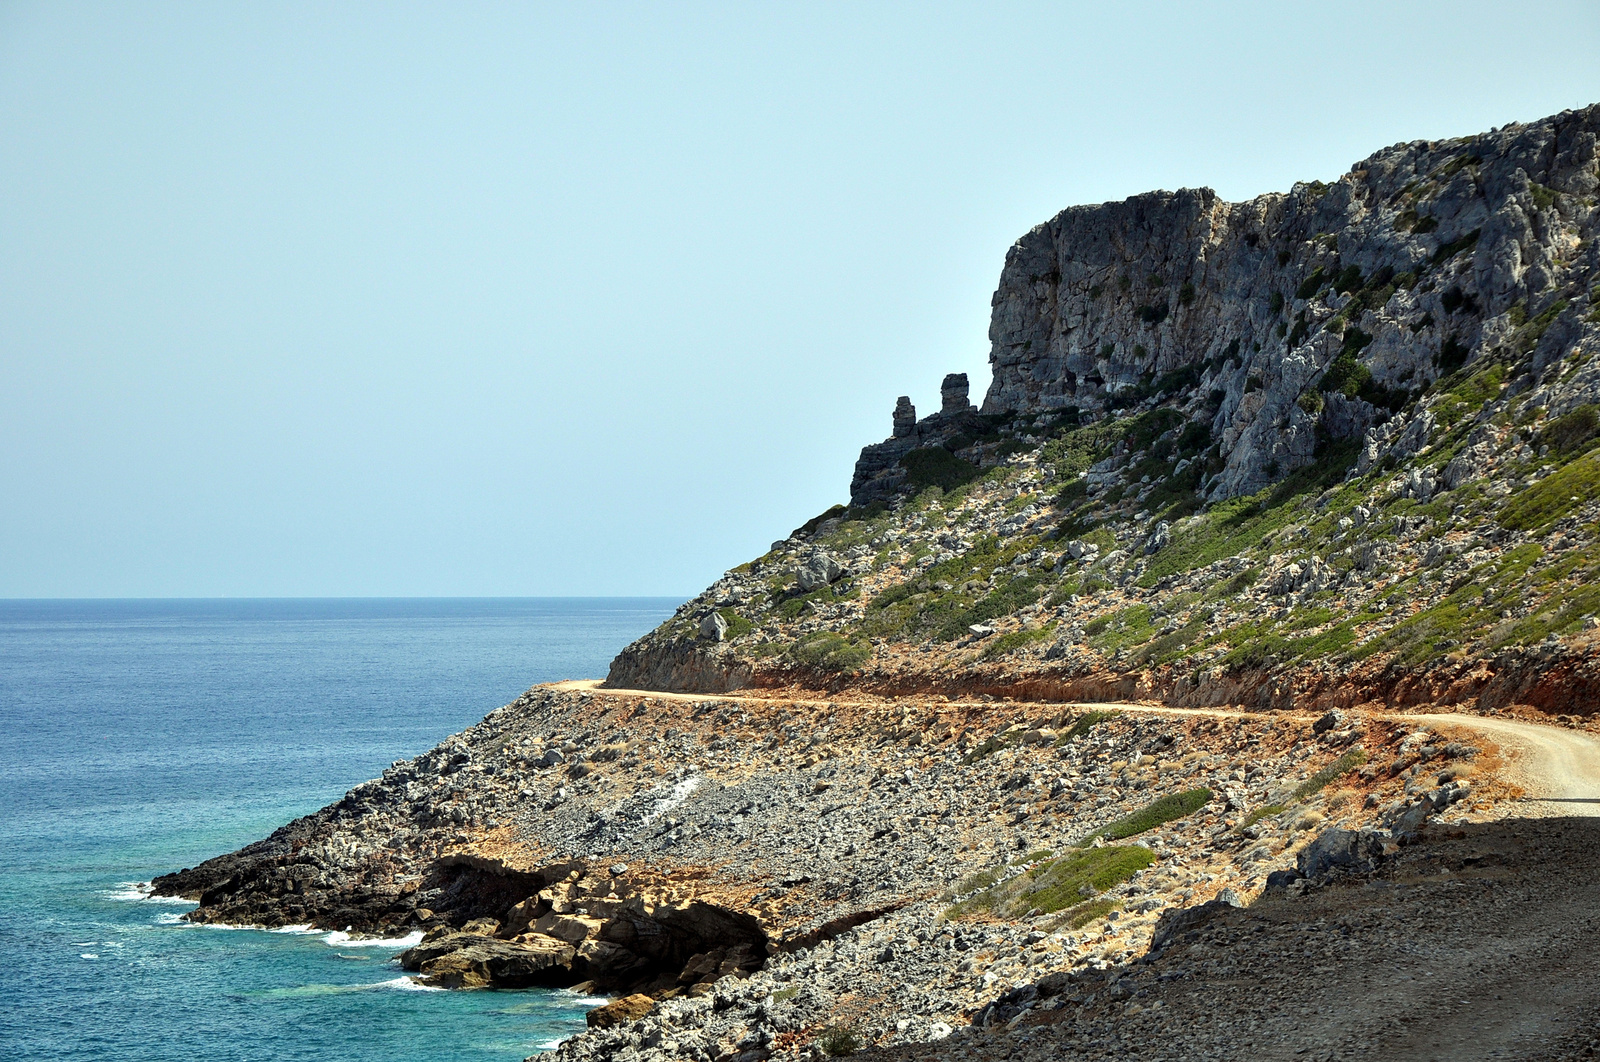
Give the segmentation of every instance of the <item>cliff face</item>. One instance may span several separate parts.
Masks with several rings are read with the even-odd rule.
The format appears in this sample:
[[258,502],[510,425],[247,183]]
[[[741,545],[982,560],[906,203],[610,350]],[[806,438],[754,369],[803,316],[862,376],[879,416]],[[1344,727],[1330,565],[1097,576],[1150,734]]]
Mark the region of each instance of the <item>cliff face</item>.
[[1600,449],[1600,106],[1460,140],[1406,144],[1377,152],[1339,180],[1229,205],[1207,190],[1158,193],[1063,212],[1013,245],[992,304],[993,379],[980,409],[969,405],[964,377],[947,378],[940,411],[919,419],[906,398],[895,407],[892,437],[862,450],[847,506],[830,510],[682,607],[678,617],[618,655],[608,681],[617,686],[719,691],[754,686],[851,684],[893,694],[942,687],[1021,696],[1151,696],[1177,703],[1450,703],[1492,708],[1525,703],[1558,713],[1582,702],[1595,670],[1587,629],[1600,623]]
[[1025,235],[1009,251],[994,299],[990,331],[993,378],[981,411],[993,415],[1060,413],[1073,417],[1169,404],[1211,429],[1223,464],[1198,486],[1209,500],[1246,494],[1313,462],[1319,439],[1357,439],[1404,407],[1438,378],[1516,342],[1513,309],[1533,319],[1565,299],[1530,370],[1537,372],[1574,341],[1595,269],[1595,246],[1582,244],[1592,222],[1599,107],[1457,140],[1402,144],[1373,154],[1331,185],[1311,183],[1235,205],[1206,189],[1148,193],[1119,203],[1069,208]]

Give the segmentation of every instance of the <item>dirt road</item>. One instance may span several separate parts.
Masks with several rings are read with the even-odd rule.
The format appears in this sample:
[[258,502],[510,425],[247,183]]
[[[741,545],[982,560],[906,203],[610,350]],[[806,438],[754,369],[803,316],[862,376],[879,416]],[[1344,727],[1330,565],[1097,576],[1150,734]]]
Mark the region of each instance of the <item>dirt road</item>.
[[[1516,817],[1600,817],[1600,738],[1588,733],[1510,719],[1458,713],[1383,713],[1380,718],[1482,735],[1499,746],[1507,761],[1506,779],[1521,787],[1528,794],[1516,807]],[[623,696],[644,696],[682,700],[721,700],[753,704],[782,705],[788,699],[756,694],[694,694],[600,688],[600,680],[576,680],[554,684],[557,688]],[[1052,709],[1115,710],[1138,714],[1180,715],[1242,718],[1263,714],[1239,709],[1206,709],[1176,708],[1129,702],[1050,704]],[[836,705],[881,705],[881,701],[870,702],[818,697]],[[992,706],[992,702],[948,702],[951,707]],[[1009,708],[1045,707],[1008,701]]]

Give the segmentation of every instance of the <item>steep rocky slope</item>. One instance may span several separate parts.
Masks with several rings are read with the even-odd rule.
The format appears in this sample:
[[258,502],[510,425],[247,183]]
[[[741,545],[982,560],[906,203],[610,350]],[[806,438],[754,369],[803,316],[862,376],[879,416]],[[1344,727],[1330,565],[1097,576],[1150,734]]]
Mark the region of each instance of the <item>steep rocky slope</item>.
[[1338,181],[1231,205],[1200,189],[1065,211],[1012,247],[993,303],[993,382],[979,412],[968,403],[964,377],[946,379],[942,410],[920,420],[902,398],[891,439],[863,450],[848,506],[836,507],[720,580],[615,661],[615,686],[699,690],[844,684],[887,692],[936,686],[1028,696],[1155,697],[1170,703],[1321,707],[1374,701],[1588,714],[1600,679],[1585,631],[1596,624],[1596,521],[1600,519],[1600,213],[1599,106],[1462,140],[1406,144],[1377,153]]

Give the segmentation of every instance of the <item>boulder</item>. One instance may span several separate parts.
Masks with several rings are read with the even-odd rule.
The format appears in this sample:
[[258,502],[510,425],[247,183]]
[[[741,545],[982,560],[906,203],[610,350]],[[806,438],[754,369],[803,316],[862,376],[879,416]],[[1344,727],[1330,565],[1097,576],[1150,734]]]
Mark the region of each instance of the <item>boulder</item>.
[[1332,730],[1342,725],[1346,721],[1347,715],[1341,710],[1336,708],[1327,712],[1313,724],[1313,732],[1319,734]]
[[699,631],[702,637],[710,641],[720,642],[724,640],[728,626],[726,619],[718,612],[710,612],[699,621]]
[[613,1001],[588,1012],[585,1019],[591,1029],[605,1029],[638,1020],[648,1014],[655,1007],[655,1000],[645,994],[633,994]]
[[838,580],[844,573],[844,569],[837,559],[825,552],[819,551],[814,553],[803,562],[797,571],[797,580],[801,591],[808,592],[826,586]]
[[439,935],[402,953],[399,958],[402,968],[419,972],[428,984],[446,988],[524,987],[560,984],[571,980],[571,968],[576,952],[571,944],[531,934],[520,937],[515,941],[505,941],[472,933],[455,932]]
[[1377,867],[1394,849],[1394,835],[1388,831],[1371,829],[1350,830],[1334,827],[1323,831],[1297,856],[1297,868],[1300,876],[1310,879],[1322,877],[1336,870],[1351,873],[1368,873]]
[[1197,906],[1169,909],[1162,914],[1152,934],[1149,952],[1155,954],[1174,940],[1187,933],[1199,929],[1219,916],[1242,906],[1236,894],[1231,890],[1226,890],[1217,898]]
[[1171,538],[1170,528],[1167,521],[1160,521],[1145,543],[1144,550],[1145,555],[1153,555],[1170,544]]

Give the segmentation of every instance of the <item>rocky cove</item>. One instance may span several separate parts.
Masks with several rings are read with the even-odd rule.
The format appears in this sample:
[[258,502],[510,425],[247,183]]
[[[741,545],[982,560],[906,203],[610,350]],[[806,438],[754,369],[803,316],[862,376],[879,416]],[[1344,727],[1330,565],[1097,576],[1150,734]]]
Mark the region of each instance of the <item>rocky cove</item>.
[[1596,1004],[1587,989],[1554,989],[1547,1022],[1529,1033],[1503,999],[1518,950],[1556,986],[1598,923],[1579,870],[1593,863],[1588,824],[1547,816],[1587,810],[1600,785],[1594,646],[1600,624],[1600,283],[1600,107],[1466,138],[1385,148],[1336,181],[1230,205],[1203,188],[1066,211],[1013,246],[993,301],[991,386],[975,407],[964,376],[946,377],[939,411],[921,419],[902,397],[887,440],[864,448],[850,496],[720,579],[616,658],[606,681],[539,686],[433,749],[245,848],[156,880],[156,892],[199,899],[193,921],[425,934],[400,962],[424,982],[453,989],[575,985],[614,996],[559,1058],[755,1060],[875,1052],[885,1057],[1303,1057],[1432,1057],[1434,1040],[1383,1038],[1386,1011],[1423,1014],[1422,986],[1363,982],[1361,964],[1466,963],[1450,993],[1505,1019],[1461,1048],[1554,1058],[1586,1049],[1580,1027],[1555,1027]]

